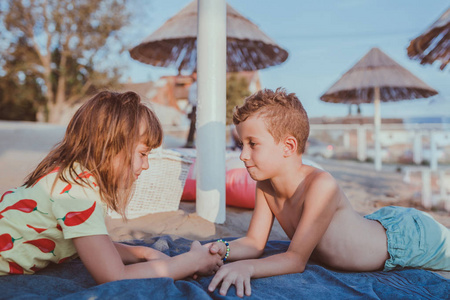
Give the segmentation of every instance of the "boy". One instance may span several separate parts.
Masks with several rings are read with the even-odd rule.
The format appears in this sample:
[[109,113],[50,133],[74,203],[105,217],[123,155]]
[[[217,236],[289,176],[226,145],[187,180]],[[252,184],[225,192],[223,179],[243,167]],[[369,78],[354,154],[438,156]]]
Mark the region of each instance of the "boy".
[[[231,284],[235,284],[237,296],[251,295],[250,279],[292,273],[303,272],[310,258],[332,268],[351,271],[370,271],[409,267],[419,267],[431,269],[450,270],[450,231],[426,214],[410,208],[386,207],[370,215],[363,217],[354,210],[334,178],[327,172],[302,164],[302,156],[309,133],[308,117],[301,103],[294,94],[287,94],[283,88],[273,91],[265,89],[249,96],[243,105],[234,112],[233,121],[243,145],[240,157],[252,178],[257,181],[255,207],[248,231],[245,237],[227,243],[220,240],[210,246],[211,253],[218,253],[227,260],[235,262],[221,266],[208,287],[212,292],[221,283],[220,293],[225,296]],[[287,252],[259,259],[267,241],[275,217],[291,241]]]

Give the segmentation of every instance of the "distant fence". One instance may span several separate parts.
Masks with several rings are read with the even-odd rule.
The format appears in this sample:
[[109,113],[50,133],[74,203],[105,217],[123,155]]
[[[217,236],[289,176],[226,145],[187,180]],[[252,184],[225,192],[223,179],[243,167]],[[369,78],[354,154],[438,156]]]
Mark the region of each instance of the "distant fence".
[[[381,124],[380,141],[382,148],[382,162],[414,164],[417,165],[428,164],[432,170],[438,170],[438,164],[446,164],[450,163],[450,124],[444,123],[431,124]],[[374,144],[374,124],[311,124],[310,135],[325,142],[330,143],[334,145],[337,158],[347,158],[356,159],[360,161],[373,160]]]

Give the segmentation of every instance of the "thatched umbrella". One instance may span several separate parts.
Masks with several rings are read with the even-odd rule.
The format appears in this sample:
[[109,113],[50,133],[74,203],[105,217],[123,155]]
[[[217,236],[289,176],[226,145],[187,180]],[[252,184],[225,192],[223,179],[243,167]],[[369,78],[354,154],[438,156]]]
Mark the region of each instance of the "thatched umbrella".
[[[130,50],[130,55],[134,59],[147,64],[162,67],[176,67],[179,72],[183,70],[191,72],[195,70],[197,65],[197,0],[194,0],[173,17],[168,20],[159,28],[138,45]],[[288,52],[280,47],[254,24],[240,14],[227,3],[227,15],[226,19],[227,25],[227,72],[249,71],[261,69],[280,64],[288,58]]]
[[334,103],[345,103],[349,104],[374,103],[375,105],[374,121],[375,129],[375,149],[376,153],[375,166],[377,170],[381,169],[379,133],[381,123],[380,110],[380,101],[386,102],[430,97],[437,94],[437,91],[426,84],[410,72],[397,63],[378,48],[373,48],[332,86],[319,98],[323,101]]
[[446,12],[423,33],[412,41],[407,49],[408,56],[412,59],[420,60],[420,64],[432,64],[437,60],[441,62],[440,70],[443,70],[450,61],[450,7]]

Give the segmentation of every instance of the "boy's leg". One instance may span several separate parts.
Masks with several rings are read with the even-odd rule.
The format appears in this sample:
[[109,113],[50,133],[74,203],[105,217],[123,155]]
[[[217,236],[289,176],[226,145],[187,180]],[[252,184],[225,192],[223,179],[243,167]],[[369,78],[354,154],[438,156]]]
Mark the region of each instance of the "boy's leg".
[[437,270],[441,270],[450,271],[450,230],[438,222],[430,215],[424,212],[418,211],[417,220],[416,218],[417,223],[423,222],[422,223],[425,247],[425,252],[423,255],[423,263],[422,268]]

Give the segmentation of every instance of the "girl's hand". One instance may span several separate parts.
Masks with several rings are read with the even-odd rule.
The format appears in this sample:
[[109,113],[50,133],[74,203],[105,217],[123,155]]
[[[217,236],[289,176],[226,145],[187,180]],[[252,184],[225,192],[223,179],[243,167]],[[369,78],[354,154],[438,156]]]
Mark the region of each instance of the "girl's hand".
[[134,246],[116,242],[113,242],[124,264],[131,264],[141,262],[155,260],[164,259],[171,258],[163,253],[155,249],[149,247],[143,246]]
[[215,273],[223,264],[222,258],[217,254],[211,254],[209,248],[206,246],[202,246],[198,241],[194,241],[191,245],[190,253],[194,254],[194,258],[199,264],[199,268],[195,275],[205,276],[209,276]]
[[226,251],[226,247],[225,243],[221,242],[213,242],[205,245],[206,246],[208,246],[211,254],[218,254],[222,259],[225,257]]
[[156,259],[167,259],[171,257],[167,255],[162,252],[159,251],[151,248],[149,247],[142,247],[141,254],[143,260],[148,261]]
[[251,295],[251,287],[250,280],[253,273],[253,267],[249,264],[248,264],[243,261],[238,262],[230,263],[221,267],[217,272],[211,282],[208,288],[209,292],[213,292],[218,286],[221,282],[219,293],[224,296],[226,295],[230,286],[234,284],[236,288],[236,293],[238,297],[243,297],[245,292],[246,297]]

